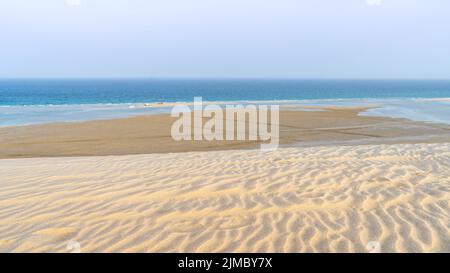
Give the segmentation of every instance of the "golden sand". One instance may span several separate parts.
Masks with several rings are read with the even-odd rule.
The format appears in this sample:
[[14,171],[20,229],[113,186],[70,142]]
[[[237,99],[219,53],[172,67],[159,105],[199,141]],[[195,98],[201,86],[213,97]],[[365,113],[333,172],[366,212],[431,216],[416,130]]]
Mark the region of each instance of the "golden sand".
[[170,135],[170,127],[174,119],[167,115],[143,116],[124,119],[0,128],[0,204],[0,252],[208,252],[450,252],[450,129],[448,125],[423,123],[400,119],[360,116],[361,108],[327,108],[322,111],[280,111],[280,126],[281,148],[272,152],[262,152],[257,149],[260,143],[245,141],[174,141]]
[[252,150],[93,157],[0,159],[0,252],[68,252],[76,241],[83,252],[262,252],[450,252],[450,143],[437,144],[371,145],[298,148],[284,148],[271,152]]

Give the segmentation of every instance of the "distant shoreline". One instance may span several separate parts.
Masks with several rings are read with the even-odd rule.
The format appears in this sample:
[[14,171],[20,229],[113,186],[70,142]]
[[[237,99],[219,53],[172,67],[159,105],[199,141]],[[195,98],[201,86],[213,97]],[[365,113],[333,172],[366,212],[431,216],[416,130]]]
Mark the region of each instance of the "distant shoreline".
[[[138,116],[165,114],[170,113],[173,106],[180,104],[192,105],[192,101],[182,102],[164,102],[123,103],[47,105],[29,105],[23,106],[7,105],[0,106],[0,128],[17,126],[40,125],[63,122],[80,122],[126,118]],[[450,124],[450,98],[443,97],[441,98],[400,98],[378,99],[365,98],[357,99],[330,99],[308,100],[261,100],[221,101],[205,101],[204,104],[217,104],[221,105],[230,104],[273,104],[280,105],[281,109],[289,110],[293,109],[305,111],[315,111],[325,107],[364,107],[369,109],[358,114],[362,115],[397,118],[404,118],[416,121]]]

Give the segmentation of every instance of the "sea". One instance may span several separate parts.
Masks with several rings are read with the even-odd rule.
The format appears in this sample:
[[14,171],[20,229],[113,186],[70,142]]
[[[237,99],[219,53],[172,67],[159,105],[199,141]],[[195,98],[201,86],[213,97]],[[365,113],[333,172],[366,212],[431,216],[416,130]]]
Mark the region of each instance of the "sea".
[[[249,104],[247,103],[310,106],[373,106],[360,115],[388,116],[427,122],[450,124],[450,80],[321,80],[287,79],[0,79],[0,127],[62,122],[85,121],[89,120],[119,118],[140,115],[167,113],[171,110],[171,106],[164,106],[164,103],[183,102],[192,103],[195,97],[202,97],[204,102],[214,102],[219,104],[236,103]],[[162,107],[148,107],[149,104],[160,104]]]

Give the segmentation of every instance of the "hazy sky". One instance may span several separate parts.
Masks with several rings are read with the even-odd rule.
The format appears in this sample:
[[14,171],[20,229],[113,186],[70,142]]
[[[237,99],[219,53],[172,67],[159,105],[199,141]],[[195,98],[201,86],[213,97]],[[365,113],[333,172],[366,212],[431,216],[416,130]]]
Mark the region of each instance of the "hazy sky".
[[229,0],[0,0],[0,77],[230,77],[352,78],[450,78],[450,1],[444,0]]

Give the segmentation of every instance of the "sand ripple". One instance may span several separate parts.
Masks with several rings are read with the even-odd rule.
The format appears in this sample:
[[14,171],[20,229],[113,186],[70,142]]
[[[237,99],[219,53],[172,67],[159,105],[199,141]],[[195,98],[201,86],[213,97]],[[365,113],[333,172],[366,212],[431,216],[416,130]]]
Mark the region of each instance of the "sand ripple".
[[340,147],[288,148],[273,152],[245,151],[191,152],[193,153],[73,158],[13,159],[0,161],[0,252],[68,252],[68,242],[79,242],[83,252],[167,252],[171,251],[206,252],[359,252],[377,251],[388,252],[450,252],[450,144],[419,144],[415,145],[383,145]]

